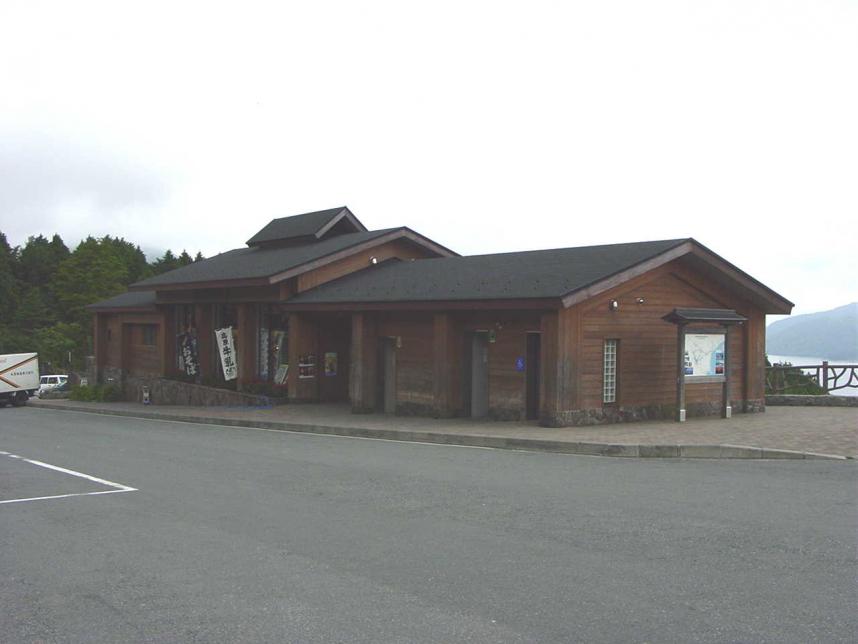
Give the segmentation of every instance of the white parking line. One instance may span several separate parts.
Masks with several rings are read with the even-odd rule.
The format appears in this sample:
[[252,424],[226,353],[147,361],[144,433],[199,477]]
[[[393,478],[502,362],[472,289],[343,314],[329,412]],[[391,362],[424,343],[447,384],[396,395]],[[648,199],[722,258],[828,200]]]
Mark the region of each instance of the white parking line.
[[114,488],[113,490],[106,490],[93,492],[75,493],[5,500],[0,500],[0,504],[18,503],[28,501],[64,498],[79,496],[89,496],[120,493],[125,492],[138,491],[135,488],[103,479],[65,468],[49,464],[41,461],[30,459],[4,451],[0,451],[0,455],[19,460],[41,467],[88,480],[103,485]]

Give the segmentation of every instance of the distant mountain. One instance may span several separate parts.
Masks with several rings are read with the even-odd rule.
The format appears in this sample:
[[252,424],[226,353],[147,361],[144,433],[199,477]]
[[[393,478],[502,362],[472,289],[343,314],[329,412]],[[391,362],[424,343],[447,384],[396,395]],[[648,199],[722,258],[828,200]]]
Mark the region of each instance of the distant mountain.
[[767,327],[766,353],[777,355],[818,357],[823,359],[847,361],[858,361],[858,301],[832,310],[817,313],[801,315],[777,321]]

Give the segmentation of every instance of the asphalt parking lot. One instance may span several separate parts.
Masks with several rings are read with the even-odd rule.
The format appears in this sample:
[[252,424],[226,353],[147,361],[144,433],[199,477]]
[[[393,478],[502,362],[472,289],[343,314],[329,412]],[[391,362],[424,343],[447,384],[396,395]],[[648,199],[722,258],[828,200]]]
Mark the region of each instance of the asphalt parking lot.
[[857,631],[858,468],[855,461],[721,461],[601,458],[368,440],[113,417],[39,409],[4,409],[0,415],[0,642],[548,642],[815,642],[853,642]]

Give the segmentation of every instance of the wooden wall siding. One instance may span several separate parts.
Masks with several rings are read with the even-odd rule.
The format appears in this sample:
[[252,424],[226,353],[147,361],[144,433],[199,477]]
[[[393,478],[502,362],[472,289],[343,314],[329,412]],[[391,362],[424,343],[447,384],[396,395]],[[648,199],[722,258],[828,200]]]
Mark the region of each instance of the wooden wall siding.
[[[125,369],[132,375],[157,375],[161,373],[161,352],[157,343],[149,345],[144,344],[144,324],[124,324],[123,335],[126,341],[127,357]],[[155,339],[159,334],[160,330],[156,329]]]
[[496,342],[488,344],[489,414],[497,418],[522,418],[525,413],[525,372],[516,371],[516,358],[526,357],[526,333],[540,330],[539,314],[501,311],[496,313],[464,313],[452,312],[433,314],[377,314],[377,337],[400,337],[402,346],[397,349],[397,406],[402,413],[429,413],[438,416],[469,415],[463,391],[469,377],[464,371],[470,346],[468,340],[472,331],[495,330]]
[[108,314],[104,316],[105,318],[105,342],[104,344],[106,351],[105,359],[103,363],[105,366],[121,368],[121,355],[122,333],[121,314]]
[[434,257],[428,250],[405,240],[396,240],[367,250],[300,275],[297,278],[297,292],[302,292],[350,273],[371,267],[370,259],[375,256],[379,263],[394,258],[398,258],[404,260]]
[[379,337],[400,337],[401,345],[396,348],[396,395],[397,411],[403,413],[431,413],[434,407],[433,341],[433,316],[429,314],[414,316],[381,316],[377,328]]
[[[613,337],[620,341],[618,360],[618,406],[669,404],[675,403],[677,327],[660,319],[676,307],[735,308],[748,315],[748,303],[732,300],[727,293],[716,293],[717,297],[690,282],[695,278],[669,264],[634,284],[628,284],[582,305],[582,352],[580,364],[580,394],[576,407],[586,409],[602,407],[603,341]],[[733,401],[743,398],[746,363],[742,327],[731,332],[728,350],[732,377],[730,396]],[[688,403],[720,401],[721,387],[720,383],[698,384],[688,381],[686,393]],[[609,308],[610,299],[618,300],[619,309],[613,313]],[[637,297],[644,297],[644,304],[637,304]]]
[[229,288],[207,288],[199,289],[158,291],[156,298],[157,304],[203,303],[226,304],[244,302],[274,302],[279,300],[281,295],[281,289],[279,285],[269,286],[248,286]]
[[[319,332],[318,368],[319,390],[319,397],[321,402],[344,402],[349,400],[350,351],[351,339],[351,317],[338,316],[333,318],[320,319],[318,324]],[[325,375],[325,354],[329,352],[337,353],[337,366],[336,375]]]

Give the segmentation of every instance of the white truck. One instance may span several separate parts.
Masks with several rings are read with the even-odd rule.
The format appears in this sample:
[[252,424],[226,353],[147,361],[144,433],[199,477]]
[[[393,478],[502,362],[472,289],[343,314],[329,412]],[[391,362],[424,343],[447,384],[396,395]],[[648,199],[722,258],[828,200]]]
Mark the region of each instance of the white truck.
[[38,353],[0,354],[0,408],[10,403],[15,406],[24,405],[32,394],[38,391],[40,385],[38,357]]

